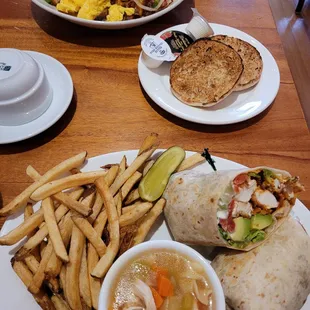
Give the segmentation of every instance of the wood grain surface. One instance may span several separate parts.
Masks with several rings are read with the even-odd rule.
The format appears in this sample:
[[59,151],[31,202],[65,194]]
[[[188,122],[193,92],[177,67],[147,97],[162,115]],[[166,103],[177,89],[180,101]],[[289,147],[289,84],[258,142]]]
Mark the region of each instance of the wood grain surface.
[[[70,72],[75,86],[75,94],[69,109],[55,125],[38,136],[22,142],[0,146],[0,188],[4,205],[24,189],[32,181],[24,174],[28,164],[33,165],[41,173],[68,157],[87,149],[89,157],[105,153],[138,148],[146,135],[153,131],[158,132],[162,142],[161,147],[167,147],[177,144],[188,150],[200,151],[207,146],[213,154],[250,166],[267,165],[289,170],[293,174],[298,175],[309,190],[299,195],[302,201],[309,209],[310,205],[310,180],[309,176],[310,148],[310,137],[295,87],[281,44],[267,0],[186,0],[176,9],[160,19],[138,28],[119,31],[102,31],[80,27],[52,15],[25,0],[2,0],[0,14],[0,47],[9,47],[46,53],[62,62]],[[210,126],[194,124],[174,117],[157,106],[144,92],[139,82],[137,71],[137,63],[140,50],[140,40],[145,33],[154,34],[172,25],[188,22],[191,16],[190,8],[194,6],[211,22],[232,26],[248,33],[260,41],[271,51],[279,66],[281,74],[281,85],[277,98],[268,110],[254,118],[239,124],[223,126]]]

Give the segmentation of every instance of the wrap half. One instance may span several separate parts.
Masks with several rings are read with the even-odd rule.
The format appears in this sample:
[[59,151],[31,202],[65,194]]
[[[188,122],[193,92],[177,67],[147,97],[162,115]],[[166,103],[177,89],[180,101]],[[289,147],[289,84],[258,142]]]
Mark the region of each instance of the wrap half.
[[263,245],[251,251],[242,253],[226,249],[221,251],[215,258],[211,264],[215,270],[222,284],[227,304],[232,310],[259,310],[263,309],[274,310],[300,310],[310,293],[310,238],[300,224],[290,216],[277,231],[274,235],[269,238]]
[[296,193],[305,189],[300,183],[298,177],[292,177],[288,172],[267,167],[257,167],[257,168],[237,170],[222,171],[206,174],[193,171],[180,172],[171,177],[163,196],[167,200],[165,210],[165,216],[170,229],[176,241],[192,244],[220,246],[247,251],[252,249],[264,242],[271,234],[275,232],[287,217],[296,199]]

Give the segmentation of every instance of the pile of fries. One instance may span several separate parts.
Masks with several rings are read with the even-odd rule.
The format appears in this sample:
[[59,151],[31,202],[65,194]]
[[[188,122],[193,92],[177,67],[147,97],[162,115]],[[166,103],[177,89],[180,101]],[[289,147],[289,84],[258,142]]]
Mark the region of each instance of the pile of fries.
[[[26,173],[35,181],[30,186],[8,204],[0,210],[0,216],[6,216],[14,214],[24,208],[24,222],[5,236],[0,237],[0,245],[13,245],[26,237],[26,241],[11,260],[13,269],[26,286],[42,309],[71,309],[75,310],[84,309],[98,309],[99,293],[103,279],[116,258],[128,249],[144,241],[148,233],[165,206],[165,200],[161,198],[153,203],[141,201],[137,187],[140,181],[155,161],[150,158],[159,145],[157,134],[151,134],[144,141],[135,160],[128,167],[125,155],[120,163],[103,166],[99,171],[81,172],[79,169],[86,160],[87,153],[84,152],[66,160],[45,173],[41,175],[31,166],[27,166]],[[206,160],[198,153],[183,161],[177,171],[188,169]],[[40,202],[41,206],[35,213],[33,209],[33,202]],[[63,177],[68,171],[71,175]]]

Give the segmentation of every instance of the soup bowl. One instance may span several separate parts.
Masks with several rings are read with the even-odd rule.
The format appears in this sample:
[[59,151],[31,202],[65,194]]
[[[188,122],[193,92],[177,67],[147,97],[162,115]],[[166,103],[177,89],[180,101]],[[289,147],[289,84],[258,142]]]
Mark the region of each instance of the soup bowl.
[[155,241],[148,241],[131,248],[117,259],[108,272],[101,288],[99,299],[99,310],[108,310],[112,309],[110,306],[113,299],[113,291],[117,283],[117,279],[125,268],[135,260],[145,254],[162,250],[171,251],[184,257],[193,262],[199,263],[202,268],[210,286],[212,289],[212,295],[213,305],[212,310],[225,310],[225,300],[223,290],[218,277],[208,261],[199,253],[190,247],[178,242],[166,240],[157,240]]

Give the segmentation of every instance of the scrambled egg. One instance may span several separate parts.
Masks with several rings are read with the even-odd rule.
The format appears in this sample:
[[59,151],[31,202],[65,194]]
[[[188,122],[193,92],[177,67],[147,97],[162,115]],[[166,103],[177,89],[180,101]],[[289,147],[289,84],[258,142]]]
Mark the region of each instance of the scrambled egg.
[[107,16],[107,21],[122,21],[123,19],[124,14],[126,13],[126,15],[130,16],[134,14],[135,13],[135,9],[133,8],[126,8],[116,4],[112,5],[111,5],[109,9],[109,13]]
[[94,20],[106,7],[110,7],[111,5],[110,0],[86,0],[84,4],[81,8],[77,16],[81,18],[87,19],[90,20]]
[[110,0],[60,0],[56,7],[58,10],[68,14],[75,15],[78,17],[90,20],[94,20],[98,15],[100,15],[105,8],[109,8],[109,13],[107,16],[107,21],[122,21],[125,13],[129,16],[133,15],[135,12],[135,8],[126,8],[116,4],[111,5]]
[[62,0],[57,4],[56,8],[60,11],[68,14],[75,15],[79,12],[80,8],[83,6],[86,1],[87,0]]

